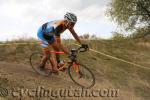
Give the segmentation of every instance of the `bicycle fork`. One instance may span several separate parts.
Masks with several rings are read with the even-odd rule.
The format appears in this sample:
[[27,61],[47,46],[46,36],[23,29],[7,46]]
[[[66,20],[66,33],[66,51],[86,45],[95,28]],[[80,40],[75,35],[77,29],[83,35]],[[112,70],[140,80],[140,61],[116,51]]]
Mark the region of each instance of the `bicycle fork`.
[[80,64],[76,62],[73,62],[73,68],[77,74],[78,72],[79,74],[80,68],[79,69],[80,65]]

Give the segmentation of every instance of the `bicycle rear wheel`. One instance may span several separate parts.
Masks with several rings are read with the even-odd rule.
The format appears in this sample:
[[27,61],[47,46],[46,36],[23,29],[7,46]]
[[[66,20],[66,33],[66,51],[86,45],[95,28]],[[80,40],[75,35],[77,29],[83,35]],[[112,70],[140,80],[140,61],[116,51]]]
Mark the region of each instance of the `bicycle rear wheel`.
[[79,66],[80,75],[81,73],[81,78],[79,78],[76,71],[74,70],[73,65],[70,65],[68,68],[68,73],[73,82],[80,86],[84,88],[90,88],[94,86],[95,84],[95,77],[91,70],[87,67],[85,65],[79,64],[80,68]]
[[[30,59],[30,64],[33,70],[39,74],[45,76],[51,75],[51,72],[47,72],[43,69],[42,71],[39,66],[42,58],[43,56],[43,54],[39,52],[35,52],[31,54]],[[47,60],[46,66],[50,66],[50,62],[48,61]]]

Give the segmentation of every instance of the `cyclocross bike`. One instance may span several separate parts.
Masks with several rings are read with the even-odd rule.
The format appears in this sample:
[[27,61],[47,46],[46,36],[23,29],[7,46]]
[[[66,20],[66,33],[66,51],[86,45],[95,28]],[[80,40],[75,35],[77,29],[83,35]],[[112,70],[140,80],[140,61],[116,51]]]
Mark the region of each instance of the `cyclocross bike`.
[[[62,67],[58,69],[62,69],[64,68],[68,69],[68,74],[72,81],[76,84],[84,88],[90,88],[94,86],[95,84],[95,77],[91,70],[87,67],[79,62],[77,59],[77,55],[78,53],[87,51],[88,50],[82,47],[79,48],[75,49],[71,49],[71,55],[69,56],[69,60],[64,63],[63,67]],[[39,69],[41,68],[38,68],[38,66],[43,56],[43,54],[39,52],[35,52],[31,54],[30,59],[30,64],[34,71],[41,75],[48,76],[52,75],[54,73],[51,71],[48,72],[50,73],[44,73],[46,72]],[[60,54],[64,54],[64,52],[57,52],[51,51],[48,53],[53,54],[51,53]],[[50,61],[51,60],[47,61],[46,65],[51,65]],[[80,74],[80,77],[78,77],[78,74]]]

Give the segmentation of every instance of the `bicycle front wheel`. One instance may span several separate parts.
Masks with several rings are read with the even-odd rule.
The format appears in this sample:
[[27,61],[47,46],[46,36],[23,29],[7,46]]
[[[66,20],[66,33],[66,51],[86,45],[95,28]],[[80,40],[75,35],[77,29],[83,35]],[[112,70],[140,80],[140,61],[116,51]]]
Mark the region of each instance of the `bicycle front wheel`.
[[[78,85],[84,88],[90,88],[94,86],[95,84],[95,77],[91,70],[87,67],[85,65],[79,64],[79,72],[76,72],[73,67],[73,65],[70,65],[68,68],[68,73],[72,81]],[[78,74],[81,74],[81,77],[78,77]]]

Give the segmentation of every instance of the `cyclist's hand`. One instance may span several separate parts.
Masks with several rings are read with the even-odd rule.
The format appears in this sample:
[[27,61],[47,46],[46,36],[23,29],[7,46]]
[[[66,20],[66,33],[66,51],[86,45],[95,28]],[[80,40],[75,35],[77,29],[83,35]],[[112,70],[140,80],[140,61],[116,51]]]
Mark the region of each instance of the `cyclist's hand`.
[[89,48],[88,44],[81,44],[81,48],[84,48],[85,50],[89,50]]

